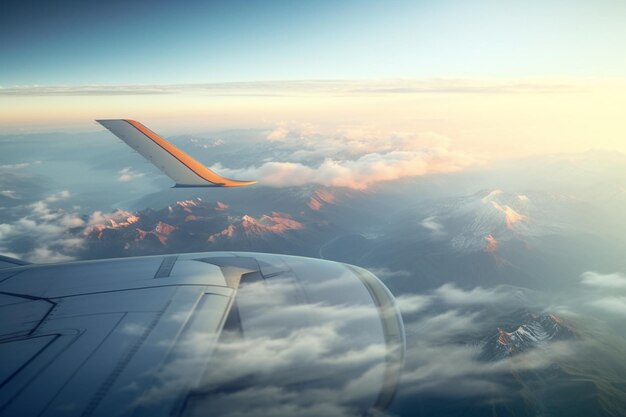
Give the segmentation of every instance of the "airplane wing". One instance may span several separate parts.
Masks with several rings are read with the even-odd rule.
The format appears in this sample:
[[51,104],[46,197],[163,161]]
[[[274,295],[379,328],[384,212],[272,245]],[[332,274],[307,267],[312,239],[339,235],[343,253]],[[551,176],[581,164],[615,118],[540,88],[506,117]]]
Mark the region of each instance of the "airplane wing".
[[257,181],[242,181],[225,178],[212,171],[139,122],[132,120],[116,119],[96,121],[102,125],[126,143],[176,182],[176,187],[237,187],[255,184]]
[[[185,386],[190,388],[197,382],[205,368],[233,303],[234,295],[243,275],[260,271],[255,259],[218,253],[197,255],[192,254],[79,262],[53,265],[26,265],[0,269],[0,416],[123,415],[168,415],[184,405]],[[163,389],[176,375],[184,380],[175,382],[176,390]],[[158,392],[157,399],[147,400],[152,390]],[[146,395],[145,402],[138,393]]]
[[[239,400],[257,392],[254,385],[282,387],[287,393],[307,386],[313,391],[343,391],[347,404],[360,410],[384,409],[392,399],[398,385],[404,353],[403,322],[390,293],[376,277],[365,270],[333,262],[280,255],[237,252],[206,252],[198,253],[84,261],[44,265],[14,263],[0,268],[0,417],[40,416],[123,417],[180,417],[219,415],[215,407],[226,407],[235,415],[254,415],[255,403]],[[289,349],[301,335],[311,343],[306,334],[337,325],[340,331],[318,359]],[[267,348],[282,361],[294,354],[294,365],[269,372],[263,358]],[[343,361],[348,352],[368,352],[366,361]],[[229,346],[247,347],[248,355],[238,356]],[[340,368],[330,365],[335,359],[345,363]],[[367,376],[366,383],[349,383],[361,380],[359,375]],[[261,388],[257,393],[265,399],[267,391]],[[347,313],[348,305],[358,313]],[[261,401],[272,403],[273,397]]]

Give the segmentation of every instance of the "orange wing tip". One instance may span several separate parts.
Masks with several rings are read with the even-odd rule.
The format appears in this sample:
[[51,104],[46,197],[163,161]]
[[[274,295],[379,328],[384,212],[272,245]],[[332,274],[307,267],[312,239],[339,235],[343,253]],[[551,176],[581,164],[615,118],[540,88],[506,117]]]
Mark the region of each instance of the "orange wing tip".
[[[175,184],[172,188],[204,188],[211,187],[228,188],[241,187],[253,185],[257,183],[257,181],[241,181],[240,185],[232,182],[228,185],[219,183],[214,183],[211,185],[195,185],[179,184]],[[233,179],[228,181],[234,181]]]
[[[106,123],[108,121],[125,122],[137,129],[146,139],[151,141],[174,158],[197,176],[207,182],[204,184],[186,184],[177,182],[174,187],[182,188],[191,187],[240,187],[252,185],[257,183],[257,181],[250,181],[236,180],[225,178],[211,170],[185,153],[138,121],[130,119],[98,119],[97,122],[107,128]],[[167,175],[169,173],[161,167]]]

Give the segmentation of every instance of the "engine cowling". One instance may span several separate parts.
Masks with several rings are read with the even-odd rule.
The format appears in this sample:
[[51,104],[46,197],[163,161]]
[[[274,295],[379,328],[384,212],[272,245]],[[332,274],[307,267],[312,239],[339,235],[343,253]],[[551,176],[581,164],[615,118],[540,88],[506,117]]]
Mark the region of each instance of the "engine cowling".
[[[274,415],[286,407],[307,414],[315,413],[320,404],[330,405],[339,414],[352,412],[359,414],[372,410],[385,409],[394,397],[403,363],[405,344],[402,320],[393,297],[381,281],[367,270],[354,266],[322,260],[290,256],[240,253],[239,256],[255,258],[261,271],[242,275],[234,305],[227,321],[220,341],[199,389],[186,404],[189,415],[206,415],[208,409],[220,414],[253,413],[257,415]],[[274,396],[274,401],[268,401],[268,396]]]

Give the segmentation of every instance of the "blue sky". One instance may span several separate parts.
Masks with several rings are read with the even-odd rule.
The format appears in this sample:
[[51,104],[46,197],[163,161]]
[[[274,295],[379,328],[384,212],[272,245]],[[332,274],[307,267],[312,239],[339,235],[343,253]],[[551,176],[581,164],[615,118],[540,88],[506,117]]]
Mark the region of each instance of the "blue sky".
[[157,84],[309,79],[357,79],[465,76],[494,77],[581,76],[586,77],[621,76],[626,73],[626,56],[623,51],[626,40],[626,1],[486,1],[233,1],[199,2],[143,1],[58,1],[52,2],[4,1],[0,7],[0,86],[33,85],[130,84]]

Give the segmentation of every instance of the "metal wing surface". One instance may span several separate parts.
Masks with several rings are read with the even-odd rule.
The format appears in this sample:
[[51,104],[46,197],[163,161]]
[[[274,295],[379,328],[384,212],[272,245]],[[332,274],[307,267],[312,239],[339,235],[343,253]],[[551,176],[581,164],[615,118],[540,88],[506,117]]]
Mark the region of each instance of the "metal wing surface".
[[[4,265],[0,272],[0,416],[119,415],[148,415],[153,416],[177,414],[188,392],[201,376],[213,351],[231,306],[242,275],[259,271],[255,259],[219,253],[192,254],[78,262],[55,265]],[[171,385],[172,378],[185,378]]]

